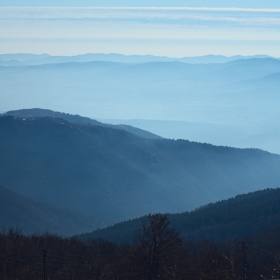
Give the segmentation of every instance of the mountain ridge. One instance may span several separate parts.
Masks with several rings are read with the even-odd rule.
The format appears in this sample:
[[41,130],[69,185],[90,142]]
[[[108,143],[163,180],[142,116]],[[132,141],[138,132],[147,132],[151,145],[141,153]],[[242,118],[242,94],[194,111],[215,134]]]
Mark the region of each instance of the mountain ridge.
[[56,118],[60,118],[70,122],[79,124],[101,126],[111,128],[124,130],[134,134],[140,137],[150,139],[161,139],[162,137],[141,129],[128,125],[123,124],[117,125],[112,125],[108,124],[86,117],[82,117],[82,116],[64,113],[52,111],[47,109],[34,108],[32,109],[25,109],[9,111],[6,112],[2,115],[6,116],[10,115],[15,117],[24,118],[50,117]]
[[210,55],[190,57],[175,58],[163,56],[145,55],[126,55],[115,53],[103,54],[105,53],[90,53],[78,55],[70,56],[54,56],[46,54],[37,55],[35,54],[27,54],[24,53],[20,54],[0,54],[0,64],[7,65],[35,65],[52,63],[75,62],[104,61],[118,62],[127,63],[142,63],[154,61],[161,61],[165,62],[172,61],[180,61],[184,63],[190,63],[195,64],[200,63],[204,64],[213,63],[223,63],[240,59],[261,58],[272,57],[266,55],[244,56],[237,55],[233,56],[214,55]]
[[23,120],[12,116],[0,116],[0,153],[2,160],[0,164],[0,183],[8,188],[37,200],[61,206],[94,213],[100,213],[114,221],[118,221],[143,215],[149,212],[180,212],[193,209],[207,203],[227,198],[236,194],[265,188],[266,186],[279,187],[280,175],[280,156],[254,149],[237,149],[197,143],[181,140],[155,139],[144,139],[122,130],[97,126],[73,124],[61,119],[47,118],[32,118]]

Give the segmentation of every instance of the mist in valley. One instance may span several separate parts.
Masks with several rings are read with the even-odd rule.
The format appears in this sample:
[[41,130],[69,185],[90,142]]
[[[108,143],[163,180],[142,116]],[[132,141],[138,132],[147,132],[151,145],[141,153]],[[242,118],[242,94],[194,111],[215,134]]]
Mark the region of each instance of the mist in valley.
[[[104,61],[111,59],[112,55],[96,55],[96,59],[103,58],[103,61],[76,62],[83,61],[82,57],[64,57],[64,64],[57,57],[48,56],[42,60],[41,56],[34,56],[33,60],[23,60],[26,65],[22,66],[0,66],[2,92],[1,97],[1,110],[28,108],[47,108],[57,111],[69,113],[75,113],[95,119],[114,124],[126,124],[146,130],[163,137],[173,139],[185,139],[205,143],[243,148],[258,148],[274,153],[280,153],[279,143],[280,131],[279,116],[280,60],[269,57],[233,57],[232,61],[220,62],[221,58],[213,56],[212,63],[207,63],[209,57],[201,57],[198,63],[187,63],[179,61],[169,61],[165,58],[145,56],[141,57],[117,56],[119,62]],[[45,63],[38,65],[28,65],[35,61]],[[13,61],[20,61],[20,57],[15,56]],[[86,54],[84,60],[88,59]]]

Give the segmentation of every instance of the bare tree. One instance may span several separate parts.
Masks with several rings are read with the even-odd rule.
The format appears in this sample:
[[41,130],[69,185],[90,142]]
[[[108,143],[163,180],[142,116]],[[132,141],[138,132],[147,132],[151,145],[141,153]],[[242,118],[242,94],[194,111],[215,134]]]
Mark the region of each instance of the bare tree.
[[137,261],[137,268],[141,279],[151,280],[164,279],[179,279],[178,270],[179,265],[182,254],[182,240],[177,232],[173,229],[169,227],[169,220],[167,215],[157,214],[152,215],[150,214],[145,222],[143,222],[142,227],[135,233],[135,241],[139,244],[136,251]]
[[240,262],[240,258],[238,258],[238,248],[237,243],[235,238],[234,242],[229,245],[229,247],[228,254],[223,254],[224,257],[228,262],[230,266],[227,275],[226,279],[234,280],[238,279],[238,269],[237,267]]

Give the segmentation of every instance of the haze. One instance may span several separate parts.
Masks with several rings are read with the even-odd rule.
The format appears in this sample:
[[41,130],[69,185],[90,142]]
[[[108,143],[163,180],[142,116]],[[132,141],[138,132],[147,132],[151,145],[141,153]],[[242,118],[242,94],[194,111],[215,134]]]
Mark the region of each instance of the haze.
[[[0,1],[0,53],[1,73],[0,112],[25,108],[44,108],[76,114],[115,123],[124,123],[137,126],[168,138],[180,138],[220,145],[259,148],[280,154],[279,141],[279,93],[280,21],[280,4],[273,1],[195,1],[167,1],[102,1],[102,7],[99,1],[65,1],[12,1]],[[15,55],[16,53],[49,54],[40,56]],[[86,53],[96,54],[74,57]],[[6,56],[7,52],[14,55]],[[46,64],[53,64],[47,68]],[[101,54],[115,53],[110,55]]]

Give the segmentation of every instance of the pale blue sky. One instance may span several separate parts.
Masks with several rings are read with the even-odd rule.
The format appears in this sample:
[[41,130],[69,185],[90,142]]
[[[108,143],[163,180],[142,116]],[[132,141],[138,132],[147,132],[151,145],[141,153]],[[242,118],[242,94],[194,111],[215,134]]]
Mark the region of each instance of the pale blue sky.
[[266,8],[280,8],[280,0],[229,0],[231,1],[223,0],[101,0],[103,1],[97,0],[36,0],[0,0],[0,6],[109,6],[111,7],[120,6],[177,6],[216,7],[243,7]]
[[19,52],[40,53],[47,53],[55,55],[72,55],[86,53],[110,53],[163,55],[176,57],[212,54],[222,54],[228,56],[238,54],[244,55],[265,54],[280,57],[280,1],[262,1],[255,0],[237,1],[200,0],[194,1],[159,1],[155,0],[127,1],[123,0],[115,1],[110,0],[96,1],[81,0],[77,1],[38,1],[0,0],[0,53],[15,53]]

